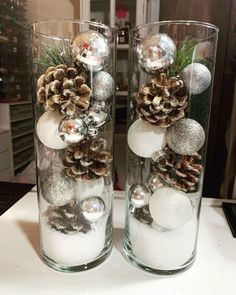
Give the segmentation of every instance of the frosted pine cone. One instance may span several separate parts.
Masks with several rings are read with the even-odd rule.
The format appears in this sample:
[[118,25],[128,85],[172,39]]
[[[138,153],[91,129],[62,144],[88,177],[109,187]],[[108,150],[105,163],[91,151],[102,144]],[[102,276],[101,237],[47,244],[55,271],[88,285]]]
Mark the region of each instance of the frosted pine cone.
[[96,178],[103,176],[107,176],[110,172],[111,168],[110,169],[110,164],[112,160],[112,157],[109,151],[105,150],[106,146],[106,141],[103,137],[99,139],[94,141],[90,140],[85,140],[76,145],[68,146],[66,152],[66,156],[63,162],[67,175],[73,177],[80,178],[84,178],[88,180]]
[[73,202],[73,204],[68,204],[64,206],[50,206],[47,210],[44,215],[48,218],[48,223],[50,227],[65,234],[73,234],[79,232],[87,233],[87,232],[91,230],[91,223],[85,219],[82,213],[80,207],[75,203],[77,202]]
[[172,186],[176,188],[185,192],[189,192],[194,191],[198,188],[196,186],[200,179],[201,173],[203,169],[201,162],[202,158],[200,154],[196,153],[192,155],[181,155],[177,154],[170,149],[166,147],[160,154],[160,155],[156,157],[153,167],[154,171],[156,171],[158,175],[160,180],[164,183]]
[[91,93],[91,89],[85,83],[85,78],[79,74],[76,68],[70,67],[62,64],[55,67],[53,66],[48,68],[46,72],[38,78],[37,83],[37,98],[39,102],[43,104],[45,109],[54,111],[58,109],[62,114],[75,115],[88,109],[90,102]]
[[151,78],[151,82],[144,86],[142,90],[138,95],[136,99],[137,103],[137,110],[140,115],[140,117],[151,124],[156,125],[162,127],[167,127],[176,121],[185,116],[185,110],[188,104],[188,98],[184,84],[182,80],[177,77],[168,78],[165,73],[161,73],[156,77]]

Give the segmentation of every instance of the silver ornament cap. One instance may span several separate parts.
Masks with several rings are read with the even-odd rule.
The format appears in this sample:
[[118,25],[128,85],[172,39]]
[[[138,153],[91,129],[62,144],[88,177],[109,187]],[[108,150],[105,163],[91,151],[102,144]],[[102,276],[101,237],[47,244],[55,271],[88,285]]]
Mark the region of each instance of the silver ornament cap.
[[130,190],[130,194],[129,196],[131,204],[136,208],[140,208],[148,204],[151,196],[151,193],[149,189],[144,185],[140,184],[136,184],[136,185],[131,186]]
[[96,31],[90,30],[89,31],[80,33],[72,42],[72,53],[75,63],[79,64],[82,63],[86,69],[90,70],[97,71],[101,70],[105,61],[109,54],[109,49],[107,39],[101,34]]
[[96,222],[98,221],[104,216],[106,209],[105,203],[101,197],[93,196],[94,197],[89,197],[85,199],[82,201],[80,206],[83,214],[85,218],[91,222]]
[[88,132],[88,128],[84,121],[81,118],[72,116],[66,116],[61,122],[59,126],[59,134],[61,138],[65,143],[70,144],[74,144],[79,142],[83,140],[87,134]]
[[95,74],[93,82],[93,89],[92,87],[93,97],[97,100],[106,100],[113,95],[114,89],[114,81],[111,75],[108,73],[104,71],[99,71],[99,72]]
[[159,70],[167,67],[173,63],[176,53],[176,47],[173,40],[167,35],[163,33],[158,33],[156,34],[150,34],[146,36],[138,46],[137,49],[138,58],[140,65],[143,70],[149,74],[155,74],[155,72]]
[[208,68],[204,65],[200,63],[193,63],[185,67],[181,75],[186,87],[189,90],[190,94],[196,95],[201,93],[205,91],[209,86],[211,82],[211,74]]
[[178,121],[169,127],[168,129],[166,139],[167,137],[167,143],[170,149],[171,149],[178,154],[185,155],[192,155],[201,149],[205,141],[205,134],[204,130],[200,124],[196,121],[192,119],[187,118],[183,118]]

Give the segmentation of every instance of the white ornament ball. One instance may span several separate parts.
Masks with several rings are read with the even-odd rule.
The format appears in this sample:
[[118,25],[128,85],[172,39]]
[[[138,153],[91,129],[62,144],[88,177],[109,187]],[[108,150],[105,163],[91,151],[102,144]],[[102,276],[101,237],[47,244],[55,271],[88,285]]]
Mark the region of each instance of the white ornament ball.
[[132,205],[136,208],[140,208],[148,204],[149,202],[150,196],[151,198],[151,193],[149,189],[144,185],[140,184],[136,185],[133,185],[130,189],[130,201]]
[[151,216],[156,223],[160,226],[164,228],[170,229],[174,229],[179,227],[185,224],[191,217],[193,213],[193,210],[191,202],[186,194],[180,191],[178,191],[172,188],[164,187],[157,190],[151,197],[149,204],[149,208]]
[[195,95],[204,92],[209,86],[211,82],[211,74],[209,70],[205,65],[198,63],[193,63],[187,66],[186,66],[181,75],[185,85],[191,94]]
[[60,123],[64,117],[59,112],[55,111],[46,111],[39,119],[36,127],[37,135],[40,141],[46,146],[53,149],[62,149],[66,148],[67,144],[60,138],[59,131],[59,127]]
[[100,220],[105,214],[105,210],[106,210],[105,204],[102,198],[101,197],[93,196],[95,197],[90,197],[85,199],[82,201],[80,206],[81,206],[82,213],[87,220],[91,222],[96,222]]
[[92,196],[96,196],[100,197],[103,193],[104,189],[104,181],[103,177],[99,177],[101,178],[88,180],[82,179],[77,178],[77,195],[79,200],[81,201],[87,198]]
[[92,89],[93,95],[96,100],[106,100],[113,95],[114,89],[114,81],[111,75],[108,73],[104,71],[99,71],[94,77],[93,83],[93,87]]
[[129,127],[127,139],[130,149],[137,155],[141,157],[147,158],[151,157],[153,153],[164,148],[164,147],[166,143],[166,133],[165,129],[157,126],[152,125],[148,123],[141,119],[138,119]]

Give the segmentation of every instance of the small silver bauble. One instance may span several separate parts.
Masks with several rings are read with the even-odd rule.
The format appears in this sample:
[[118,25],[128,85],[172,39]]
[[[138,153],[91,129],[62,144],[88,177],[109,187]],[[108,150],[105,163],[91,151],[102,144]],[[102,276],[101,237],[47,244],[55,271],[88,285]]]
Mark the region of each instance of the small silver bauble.
[[69,203],[76,196],[75,193],[75,189],[76,183],[74,179],[65,175],[64,173],[59,172],[55,171],[55,172],[48,176],[44,181],[40,183],[40,187],[43,198],[49,203],[55,206],[63,206]]
[[164,187],[159,189],[151,196],[149,204],[149,209],[151,216],[156,223],[160,226],[169,229],[174,229],[179,227],[183,225],[191,218],[193,212],[193,208],[190,200],[189,199],[187,194],[183,192],[175,190],[174,188]]
[[80,206],[81,206],[82,213],[86,219],[90,221],[91,222],[96,222],[98,221],[104,216],[106,208],[103,199],[100,197],[95,196],[93,197],[89,197],[85,199],[82,201]]
[[159,175],[153,175],[148,179],[147,184],[147,185],[151,192],[153,193],[158,189],[162,187],[163,187],[163,185],[158,176]]
[[69,144],[74,144],[79,142],[84,139],[88,132],[88,128],[84,121],[80,118],[78,117],[68,116],[62,120],[59,127],[59,132],[61,139],[65,142]]
[[181,75],[183,80],[185,84],[190,93],[194,95],[199,94],[206,90],[209,86],[211,82],[211,74],[208,68],[202,64],[198,63],[193,63],[189,65],[183,70],[183,71]]
[[133,207],[138,208],[140,208],[148,204],[151,196],[151,192],[150,191],[146,186],[141,184],[136,184],[138,185],[133,185],[130,189],[130,196],[129,194],[130,201]]
[[183,118],[178,121],[169,127],[167,133],[167,143],[170,149],[171,149],[175,152],[182,155],[191,155],[200,150],[203,145],[205,141],[205,134],[204,130],[200,124],[196,121],[192,119],[187,118]]
[[87,123],[89,127],[93,127],[98,128],[105,124],[109,116],[109,111],[108,107],[104,106],[98,102],[92,105],[87,112],[87,118],[88,122],[85,123]]
[[114,91],[114,81],[111,75],[108,73],[104,71],[100,71],[94,76],[92,92],[93,92],[93,97],[97,100],[105,100],[112,96],[112,95]]
[[172,39],[167,35],[163,33],[159,33],[155,34],[151,34],[146,36],[139,45],[137,49],[138,57],[139,62],[142,69],[149,74],[153,74],[157,71],[168,66],[173,63],[176,53],[176,47]]
[[103,36],[103,35],[95,31],[90,30],[90,31],[80,33],[72,42],[72,54],[75,61],[78,65],[83,64],[86,69],[90,70],[97,71],[101,70],[105,61],[109,54],[109,49],[107,41]]
[[52,149],[63,149],[67,146],[66,144],[60,137],[58,130],[59,125],[63,117],[59,112],[55,111],[47,111],[42,114],[42,115],[38,120],[36,129],[37,131],[37,135],[40,141],[46,146]]
[[165,129],[154,125],[152,125],[145,121],[141,119],[138,119],[129,127],[127,139],[129,147],[135,154],[141,157],[147,158],[151,157],[153,153],[164,148],[164,147],[166,143],[166,133]]

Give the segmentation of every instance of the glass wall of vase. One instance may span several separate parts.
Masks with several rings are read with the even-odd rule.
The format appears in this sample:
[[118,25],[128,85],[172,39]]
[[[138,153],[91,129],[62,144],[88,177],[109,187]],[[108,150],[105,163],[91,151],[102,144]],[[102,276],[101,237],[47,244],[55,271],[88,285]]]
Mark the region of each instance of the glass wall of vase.
[[40,227],[41,249],[43,260],[50,266],[58,270],[67,271],[78,271],[91,268],[105,260],[112,248],[113,151],[114,100],[115,86],[114,80],[115,66],[115,45],[116,39],[115,32],[110,28],[99,23],[72,21],[46,21],[32,25],[32,55],[34,80],[33,85],[33,92],[35,119],[35,143],[37,159],[37,175]]
[[127,151],[126,218],[124,248],[129,260],[140,267],[151,272],[161,274],[172,274],[183,270],[191,266],[195,259],[202,189],[211,101],[217,41],[218,30],[215,26],[206,23],[178,21],[174,22],[169,21],[165,22],[147,24],[133,29],[130,34],[129,87]]

